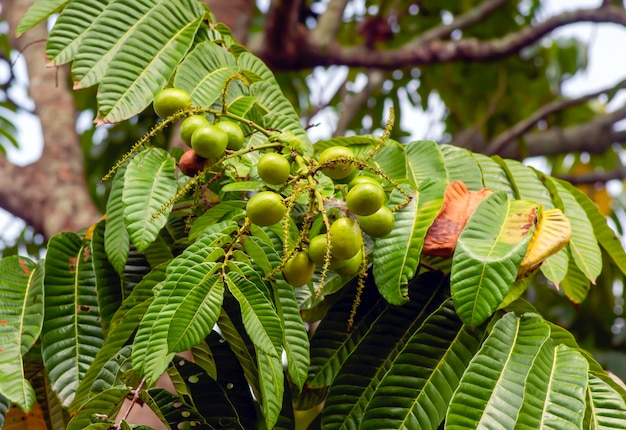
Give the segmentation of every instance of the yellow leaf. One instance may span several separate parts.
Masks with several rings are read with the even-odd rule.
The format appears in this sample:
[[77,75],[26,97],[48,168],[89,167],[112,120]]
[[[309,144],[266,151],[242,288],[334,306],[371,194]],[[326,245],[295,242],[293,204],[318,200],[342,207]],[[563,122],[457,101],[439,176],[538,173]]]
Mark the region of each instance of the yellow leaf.
[[544,260],[554,254],[567,245],[571,236],[571,229],[569,221],[563,213],[558,209],[551,209],[540,211],[537,225],[528,247],[526,254],[520,266],[518,274],[518,278],[523,276],[539,267]]

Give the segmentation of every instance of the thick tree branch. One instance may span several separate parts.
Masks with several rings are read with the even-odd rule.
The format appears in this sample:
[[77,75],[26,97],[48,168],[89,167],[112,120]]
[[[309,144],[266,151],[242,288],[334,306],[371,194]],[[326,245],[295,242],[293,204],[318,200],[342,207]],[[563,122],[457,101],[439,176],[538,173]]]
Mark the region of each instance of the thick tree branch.
[[[35,104],[35,111],[41,122],[44,138],[44,149],[41,157],[36,163],[23,167],[14,166],[4,158],[0,158],[0,206],[23,219],[47,238],[62,230],[76,231],[97,221],[100,215],[88,195],[85,183],[82,164],[83,157],[75,127],[75,111],[73,98],[67,84],[67,68],[49,69],[45,67],[44,43],[31,43],[44,40],[47,36],[45,24],[38,25],[17,40],[13,36],[17,22],[31,4],[33,0],[3,0],[2,5],[3,12],[9,24],[12,46],[21,51],[28,68],[30,94]],[[21,142],[26,147],[29,142]]]
[[319,18],[316,26],[309,36],[310,43],[318,47],[317,49],[321,51],[325,50],[330,45],[337,35],[342,22],[342,17],[345,9],[350,0],[330,0],[326,10]]
[[[401,68],[410,65],[414,66],[459,61],[485,61],[494,60],[518,52],[523,48],[531,45],[554,30],[569,24],[581,22],[610,23],[626,25],[626,9],[614,6],[604,6],[599,8],[568,11],[552,17],[541,23],[528,27],[499,39],[484,41],[476,39],[462,39],[454,41],[434,40],[423,43],[420,38],[397,49],[371,51],[367,46],[342,46],[336,41],[325,50],[309,42],[307,37],[298,37],[298,48],[296,54],[289,55],[289,50],[274,46],[264,51],[262,56],[270,60],[280,58],[284,61],[287,60],[290,68],[308,68],[316,66],[345,65],[356,67],[363,67],[389,69]],[[267,23],[276,25],[276,19]]]
[[539,121],[544,119],[550,115],[563,110],[569,107],[583,103],[604,94],[611,95],[622,89],[626,88],[626,79],[616,85],[573,99],[558,100],[547,104],[543,106],[530,116],[514,125],[513,127],[497,136],[487,147],[483,152],[488,155],[498,154],[502,152],[506,146],[513,144],[515,140],[535,126]]
[[265,34],[261,46],[261,51],[259,55],[268,62],[271,67],[276,68],[293,68],[301,55],[300,49],[301,45],[301,33],[306,32],[299,21],[299,13],[302,0],[272,0],[266,16]]
[[626,118],[626,105],[613,112],[596,116],[592,121],[571,126],[563,129],[554,127],[546,131],[526,134],[519,146],[509,145],[497,154],[505,158],[520,159],[524,157],[561,154],[569,152],[586,152],[600,154],[606,151],[611,145],[622,143],[626,137],[626,132],[613,130],[615,123]]
[[612,180],[621,180],[626,179],[626,167],[623,166],[609,171],[595,172],[591,172],[583,174],[573,175],[560,175],[559,178],[576,185],[583,184],[605,183]]

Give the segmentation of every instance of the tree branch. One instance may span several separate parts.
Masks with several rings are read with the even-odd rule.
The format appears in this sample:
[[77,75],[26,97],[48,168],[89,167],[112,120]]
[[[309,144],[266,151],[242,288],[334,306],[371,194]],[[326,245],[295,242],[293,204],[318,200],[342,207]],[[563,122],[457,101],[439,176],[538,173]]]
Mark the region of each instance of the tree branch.
[[[569,24],[581,22],[610,23],[626,25],[626,9],[610,5],[592,9],[584,9],[564,12],[536,25],[528,27],[499,39],[484,41],[472,38],[453,41],[431,40],[424,44],[419,38],[397,49],[373,51],[365,46],[342,46],[336,41],[326,49],[310,43],[304,37],[299,39],[299,48],[296,55],[290,57],[290,67],[295,68],[308,68],[316,66],[345,65],[359,67],[390,69],[401,68],[410,65],[421,65],[460,61],[491,61],[518,52],[523,48],[533,44],[554,30]],[[270,58],[277,55],[284,57],[284,51],[272,52],[266,50],[264,54]]]
[[484,151],[485,154],[490,155],[497,154],[504,151],[505,147],[515,142],[515,140],[535,126],[540,120],[544,119],[550,115],[563,110],[569,107],[583,103],[604,94],[611,95],[622,89],[626,88],[626,79],[620,82],[616,85],[573,99],[558,100],[547,104],[543,106],[530,116],[519,122],[509,129],[494,138]]
[[623,166],[609,171],[595,172],[591,172],[583,174],[571,175],[559,175],[558,178],[567,181],[574,185],[586,184],[605,183],[612,180],[621,180],[626,179],[626,167]]
[[299,22],[299,13],[302,0],[295,0],[291,1],[283,0],[272,0],[268,11],[266,17],[264,38],[260,45],[262,52],[258,54],[266,60],[272,68],[291,68],[301,55],[300,49],[302,41],[301,34],[306,31]]
[[325,12],[318,18],[317,25],[314,30],[310,32],[309,38],[311,45],[316,45],[318,50],[322,51],[326,49],[332,42],[335,39],[341,25],[343,13],[350,0],[330,0],[330,1]]
[[[83,155],[75,128],[75,114],[74,101],[68,85],[67,69],[62,67],[53,69],[45,68],[45,43],[31,43],[45,40],[47,36],[45,23],[40,24],[18,39],[13,36],[18,21],[33,1],[29,0],[4,0],[1,4],[10,29],[11,45],[20,51],[27,64],[30,94],[35,104],[35,112],[39,117],[43,131],[44,145],[42,156],[36,163],[23,167],[13,165],[4,158],[0,158],[0,206],[24,220],[47,238],[62,230],[77,231],[97,221],[100,215],[87,192],[82,163]],[[29,142],[20,142],[24,147]]]
[[254,0],[203,0],[214,14],[217,20],[227,25],[233,32],[233,34],[239,43],[243,45],[247,44],[250,26],[252,19],[252,13],[254,9]]
[[368,100],[373,90],[381,85],[385,77],[385,73],[380,70],[371,70],[367,75],[368,81],[364,88],[360,92],[353,94],[348,98],[344,98],[344,104],[335,130],[332,136],[343,136],[349,128],[349,125],[354,117],[360,109]]

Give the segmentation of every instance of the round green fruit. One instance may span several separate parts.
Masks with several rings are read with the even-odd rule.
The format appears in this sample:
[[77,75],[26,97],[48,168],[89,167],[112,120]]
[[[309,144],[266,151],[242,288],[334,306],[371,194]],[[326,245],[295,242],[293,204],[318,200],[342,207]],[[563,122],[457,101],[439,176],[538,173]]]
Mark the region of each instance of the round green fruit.
[[228,141],[228,135],[222,130],[214,125],[207,125],[196,128],[191,137],[191,147],[195,150],[198,155],[211,160],[219,159],[223,154],[226,148]]
[[380,183],[378,179],[374,177],[366,175],[361,175],[354,177],[349,183],[349,187],[350,189],[357,185],[357,184],[364,183],[368,183],[376,185],[380,185]]
[[191,95],[187,92],[181,89],[175,88],[165,88],[158,93],[155,98],[153,104],[153,108],[154,110],[160,118],[165,119],[181,109],[186,109],[190,107],[192,102]]
[[228,137],[227,149],[232,150],[238,150],[242,148],[244,144],[245,138],[244,132],[239,125],[231,121],[226,120],[222,120],[215,125],[226,133]]
[[354,256],[361,249],[362,241],[361,231],[357,222],[351,218],[343,217],[333,222],[330,228],[329,232],[332,244],[331,253],[335,258],[345,260]]
[[385,198],[385,191],[379,184],[367,183],[363,182],[357,184],[352,188],[351,188],[346,197],[346,204],[349,210],[356,215],[365,216],[370,215],[378,211],[383,205]]
[[278,185],[284,183],[289,178],[291,166],[287,159],[278,153],[270,152],[261,156],[258,162],[257,167],[258,173],[262,180],[267,183],[273,185]]
[[359,250],[356,255],[348,259],[343,261],[343,264],[339,267],[334,271],[343,276],[347,276],[356,274],[359,270],[362,262],[363,257],[362,250]]
[[378,211],[371,215],[367,216],[358,216],[358,221],[363,231],[370,236],[375,237],[382,237],[388,235],[393,230],[395,219],[393,212],[387,206],[382,206]]
[[343,178],[337,179],[333,179],[334,184],[347,184],[351,183],[351,181],[358,177],[359,173],[359,169],[354,169],[349,175]]
[[354,153],[350,148],[341,146],[334,146],[326,149],[320,154],[319,160],[320,164],[332,163],[326,167],[322,168],[322,172],[329,177],[333,179],[341,179],[347,177],[355,170],[355,166],[349,162],[341,161],[333,162],[343,157],[354,158]]
[[[321,234],[314,237],[310,240],[309,245],[308,251],[309,257],[318,267],[323,267],[325,259],[326,252],[327,246],[328,248],[327,235],[325,234]],[[342,260],[338,259],[331,254],[331,256],[329,264],[329,268],[334,269],[338,268],[344,264],[346,260]]]
[[307,251],[299,251],[294,254],[285,264],[282,271],[284,279],[291,285],[295,287],[299,287],[304,285],[312,279],[315,269],[315,265],[309,258]]
[[275,224],[281,220],[286,213],[286,206],[284,205],[282,197],[278,194],[270,191],[263,191],[254,195],[248,200],[246,208],[247,215],[251,222],[259,226],[267,226]]
[[191,115],[184,120],[181,125],[180,130],[180,135],[183,142],[189,146],[191,146],[191,138],[194,131],[199,127],[206,126],[210,125],[209,121],[204,116],[200,115]]

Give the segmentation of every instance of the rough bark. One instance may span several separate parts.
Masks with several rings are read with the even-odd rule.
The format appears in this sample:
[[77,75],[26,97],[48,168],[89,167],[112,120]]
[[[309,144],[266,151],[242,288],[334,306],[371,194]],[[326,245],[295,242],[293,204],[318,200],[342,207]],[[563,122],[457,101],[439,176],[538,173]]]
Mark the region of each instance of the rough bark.
[[4,0],[2,4],[3,12],[9,24],[12,46],[21,52],[27,64],[30,95],[35,105],[35,112],[41,122],[44,144],[42,156],[37,162],[23,167],[12,165],[5,157],[0,157],[0,207],[21,218],[46,237],[65,230],[77,231],[97,221],[100,215],[87,192],[83,171],[82,154],[75,128],[75,109],[73,99],[67,84],[67,72],[66,68],[50,69],[45,68],[44,42],[48,31],[43,23],[16,39],[12,36],[19,20],[33,0]]

